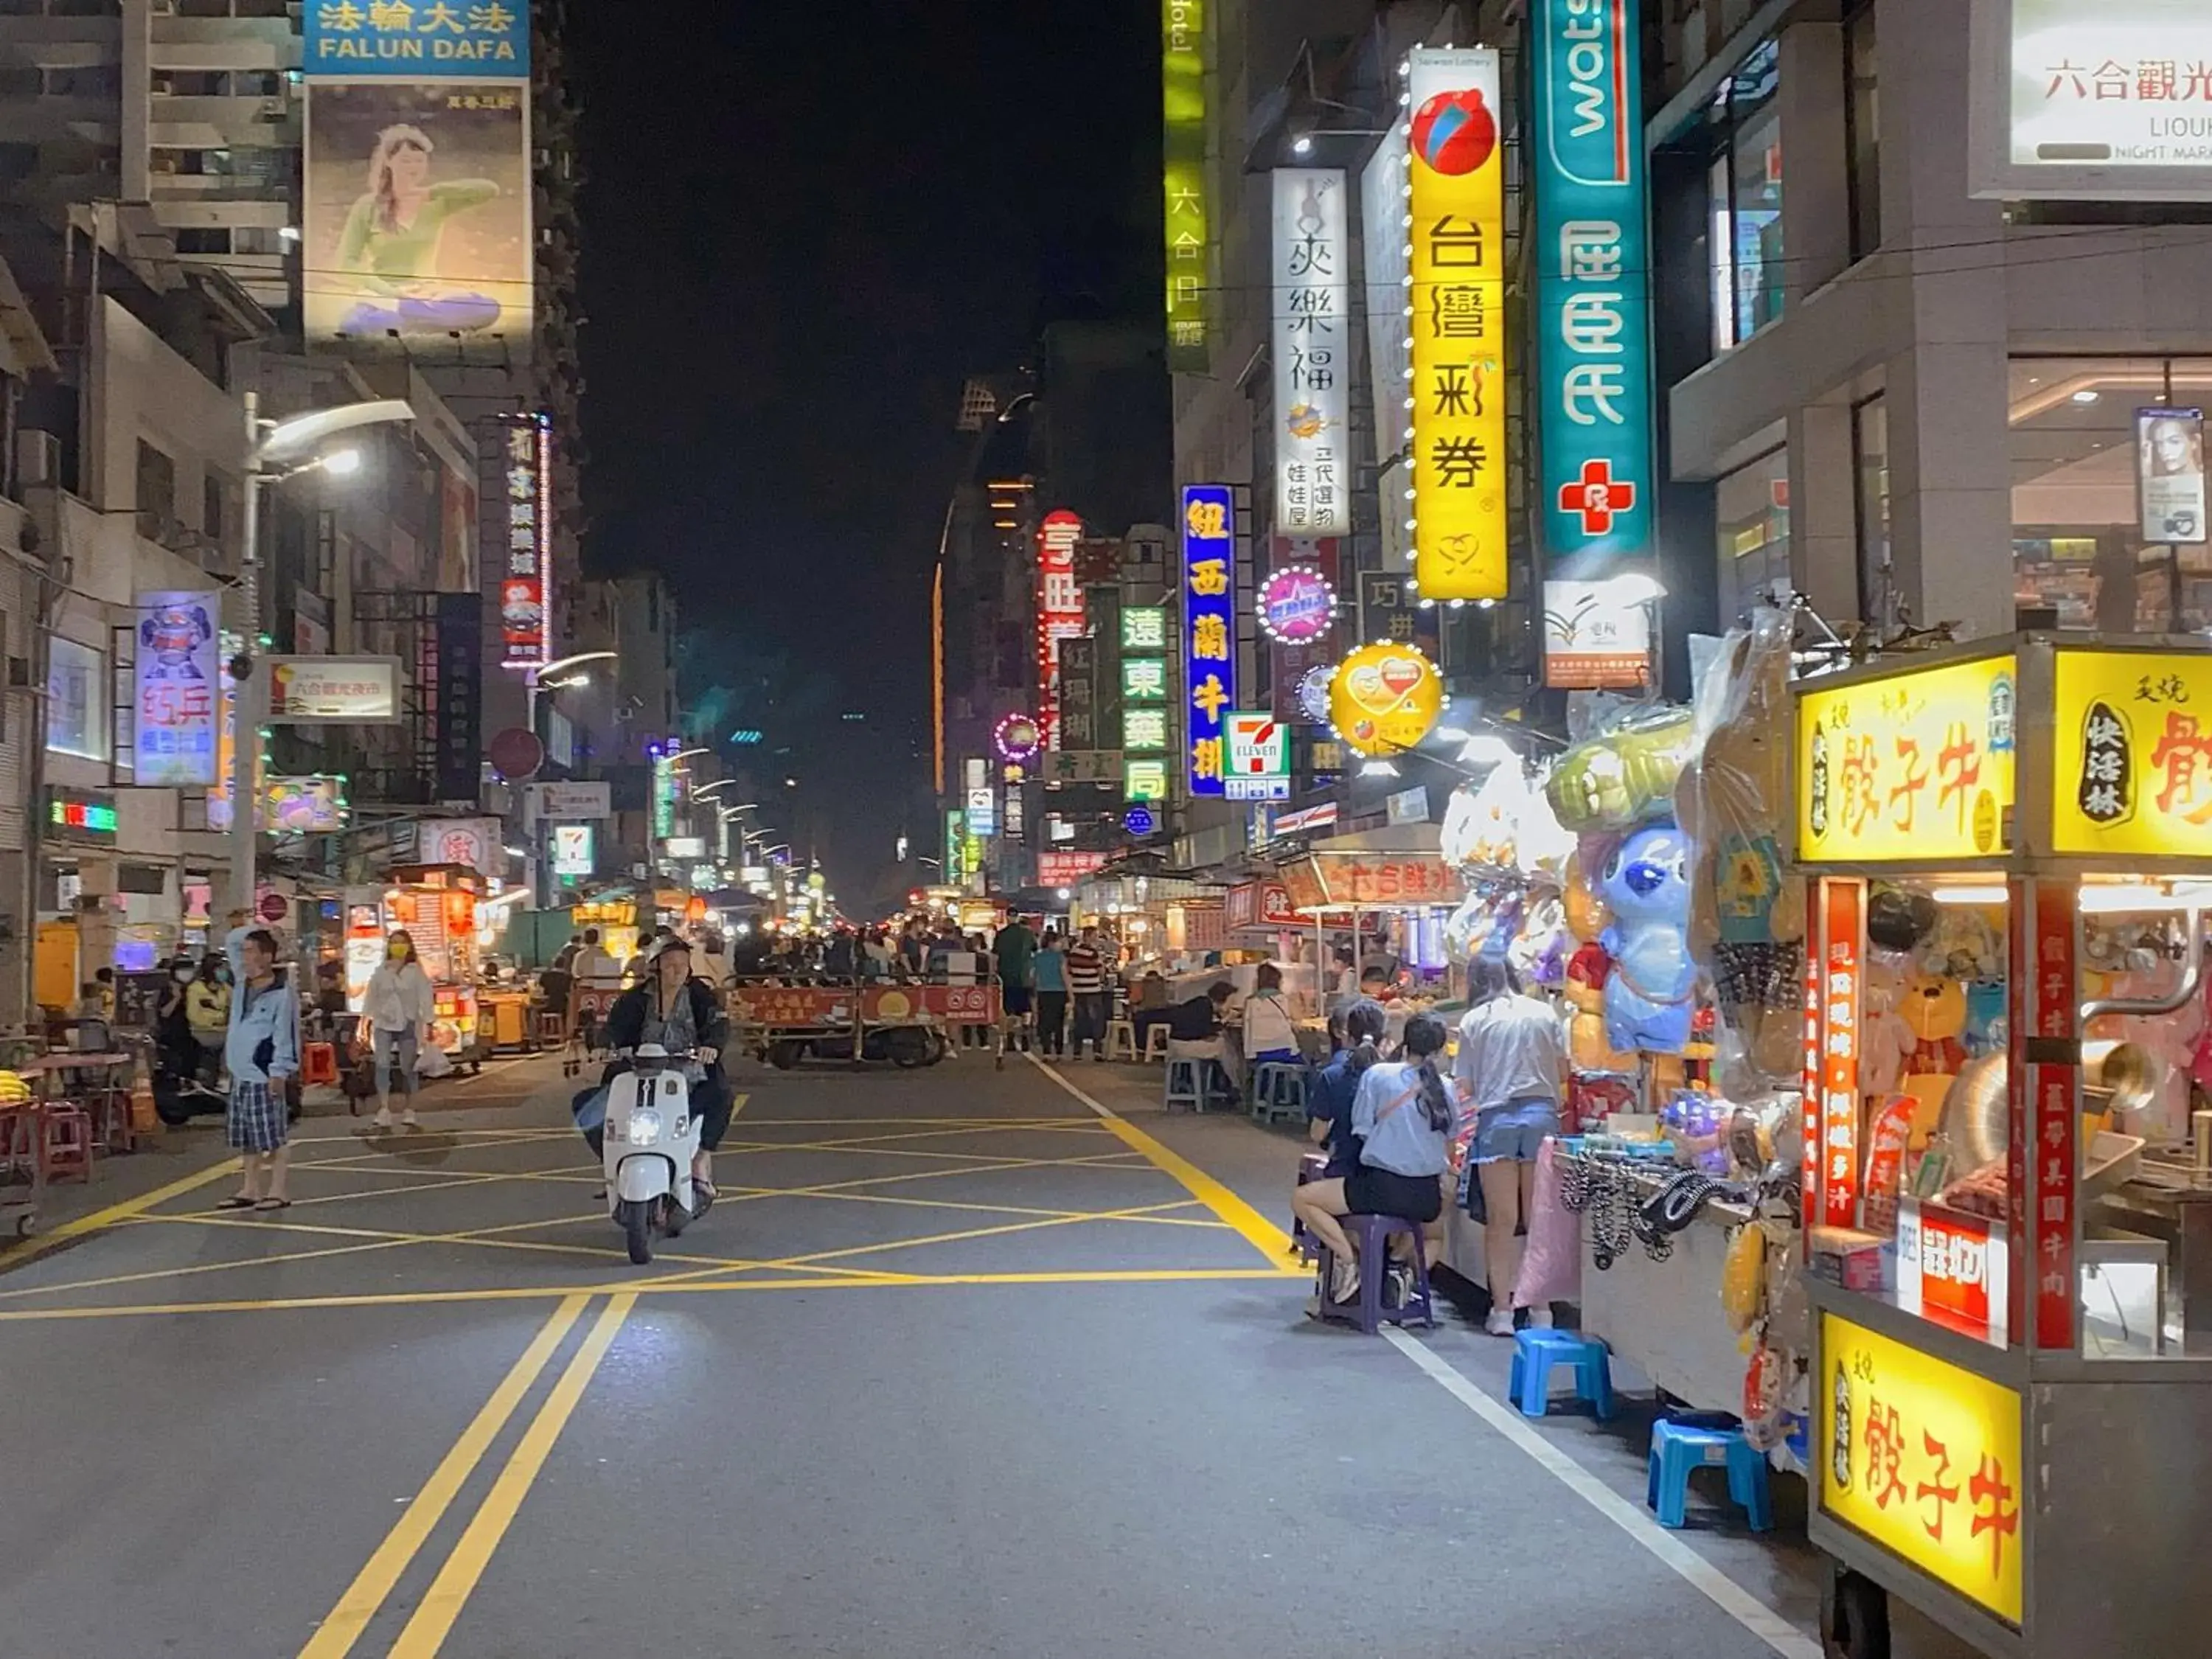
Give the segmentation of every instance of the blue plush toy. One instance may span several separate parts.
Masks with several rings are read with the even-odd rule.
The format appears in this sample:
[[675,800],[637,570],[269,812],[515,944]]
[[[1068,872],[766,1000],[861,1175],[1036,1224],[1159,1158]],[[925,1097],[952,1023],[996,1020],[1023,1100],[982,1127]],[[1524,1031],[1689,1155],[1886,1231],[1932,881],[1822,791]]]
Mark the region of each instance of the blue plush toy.
[[1672,823],[1640,829],[1620,843],[1606,866],[1597,889],[1614,918],[1601,941],[1613,962],[1603,988],[1608,1042],[1614,1049],[1680,1054],[1690,1037],[1696,969],[1686,943],[1690,909],[1687,839]]

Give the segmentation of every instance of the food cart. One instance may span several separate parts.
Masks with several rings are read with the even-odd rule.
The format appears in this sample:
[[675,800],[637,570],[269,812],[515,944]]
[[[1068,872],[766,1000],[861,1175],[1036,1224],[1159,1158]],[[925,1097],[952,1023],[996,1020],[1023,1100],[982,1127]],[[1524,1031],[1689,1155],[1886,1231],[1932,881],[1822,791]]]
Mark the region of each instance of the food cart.
[[2197,641],[2021,635],[1808,680],[1796,690],[1796,850],[1808,901],[1802,1200],[1812,1307],[1810,1536],[1837,1564],[1823,1606],[1823,1639],[1838,1659],[1888,1654],[1887,1597],[1899,1595],[1989,1656],[2172,1657],[2204,1652],[2212,1587],[2193,1547],[2212,1524],[2212,1323],[2175,1291],[2179,1238],[2146,1231],[2140,1194],[2212,1188],[2212,1113],[2178,1125],[2136,1087],[2116,1112],[2120,1073],[2158,1066],[2159,1030],[2197,1012],[2212,885],[2212,657]]
[[797,985],[742,978],[730,982],[726,994],[736,1048],[785,1071],[810,1057],[844,1060],[884,1060],[906,1070],[936,1064],[951,1051],[955,1027],[988,1025],[1003,1045],[1002,1000],[996,983],[976,984],[866,982]]
[[477,1034],[477,907],[485,890],[485,878],[471,866],[444,864],[395,866],[382,902],[385,932],[406,929],[434,988],[434,1014],[430,1036],[432,1042],[452,1060],[479,1067],[485,1053]]

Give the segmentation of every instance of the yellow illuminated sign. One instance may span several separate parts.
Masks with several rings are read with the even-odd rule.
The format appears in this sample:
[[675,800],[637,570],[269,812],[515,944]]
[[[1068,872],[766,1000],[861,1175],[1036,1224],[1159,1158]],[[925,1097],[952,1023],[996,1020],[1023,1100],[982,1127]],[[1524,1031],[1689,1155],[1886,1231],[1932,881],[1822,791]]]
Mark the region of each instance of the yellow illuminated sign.
[[1821,1510],[2009,1623],[2021,1619],[2022,1508],[2026,1500],[2021,1398],[2008,1389],[1828,1313],[1822,1316],[1814,1456],[1819,1461]]
[[1492,50],[1420,50],[1410,54],[1408,145],[1408,334],[1412,339],[1409,422],[1415,575],[1423,599],[1498,599],[1507,596],[1506,369],[1499,60]]
[[1808,860],[1838,862],[1981,858],[2006,852],[2014,796],[2017,675],[2013,657],[2001,656],[1899,674],[1832,690],[1808,689],[1798,699],[1796,722],[1799,854]]
[[1164,216],[1168,358],[1170,372],[1205,374],[1208,366],[1208,320],[1212,307],[1211,232],[1206,172],[1206,0],[1162,0]]
[[1430,733],[1441,715],[1443,684],[1437,671],[1421,652],[1409,645],[1385,641],[1358,648],[1340,661],[1329,683],[1330,720],[1338,738],[1356,754],[1369,757],[1386,757],[1413,749]]
[[2061,650],[2056,653],[2052,848],[2061,854],[2212,857],[2212,655]]

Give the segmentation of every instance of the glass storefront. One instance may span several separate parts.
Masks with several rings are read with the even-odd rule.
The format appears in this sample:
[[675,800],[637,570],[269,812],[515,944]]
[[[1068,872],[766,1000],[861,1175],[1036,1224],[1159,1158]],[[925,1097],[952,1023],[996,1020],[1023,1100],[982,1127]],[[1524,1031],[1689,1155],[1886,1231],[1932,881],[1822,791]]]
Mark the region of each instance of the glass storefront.
[[1771,600],[1791,588],[1789,471],[1787,446],[1778,446],[1719,479],[1716,489],[1717,531],[1718,545],[1720,618],[1723,627],[1759,599]]
[[1771,40],[1755,50],[1717,94],[1707,118],[1715,145],[1707,179],[1713,343],[1716,355],[1728,351],[1780,316],[1784,307],[1783,172],[1780,117],[1775,97],[1778,82],[1778,49]]
[[[2138,422],[2138,411],[2149,409],[2199,410],[2212,401],[2212,358],[2143,357],[2014,357],[2009,366],[2008,426],[2016,603],[2062,629],[2120,632],[2212,631],[2212,544],[2155,541],[2144,534],[2139,471],[2159,471],[2166,461],[2156,438],[2174,422]],[[2205,534],[2200,514],[2172,520],[2183,533]]]

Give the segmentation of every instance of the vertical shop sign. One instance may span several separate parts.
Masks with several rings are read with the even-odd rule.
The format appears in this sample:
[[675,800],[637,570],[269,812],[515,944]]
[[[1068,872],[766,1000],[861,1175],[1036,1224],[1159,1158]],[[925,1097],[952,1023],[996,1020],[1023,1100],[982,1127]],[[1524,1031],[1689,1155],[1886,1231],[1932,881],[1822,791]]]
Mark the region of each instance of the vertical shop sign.
[[963,878],[963,863],[965,840],[965,812],[960,809],[946,810],[942,866],[945,880],[956,883]]
[[1540,465],[1537,481],[1545,548],[1562,574],[1580,574],[1601,558],[1607,570],[1649,552],[1652,511],[1654,410],[1650,364],[1649,246],[1638,43],[1633,0],[1534,0],[1533,55],[1534,133],[1531,149],[1537,228],[1535,244]]
[[149,787],[206,786],[216,782],[217,708],[222,655],[217,637],[221,594],[214,592],[167,592],[145,594],[138,599],[136,653],[136,783]]
[[1347,221],[1345,174],[1335,169],[1285,168],[1273,173],[1272,296],[1275,434],[1275,529],[1304,537],[1349,534],[1349,388],[1351,367]]
[[1502,599],[1507,593],[1505,409],[1506,349],[1503,270],[1503,159],[1498,143],[1499,72],[1497,52],[1485,49],[1418,49],[1411,53],[1409,148],[1407,336],[1413,338],[1410,437],[1416,577],[1424,599]]
[[1235,605],[1233,495],[1227,484],[1187,485],[1182,491],[1182,580],[1186,661],[1185,705],[1187,779],[1192,796],[1223,795],[1223,716],[1237,701],[1233,627]]
[[1814,920],[1815,936],[1806,953],[1803,992],[1803,1048],[1801,1079],[1802,1129],[1801,1179],[1802,1222],[1806,1230],[1819,1224],[1821,1213],[1821,1089],[1823,1030],[1821,1019],[1823,977],[1817,931],[1820,912],[1821,883],[1816,878],[1810,883],[1811,914]]
[[550,416],[541,414],[489,416],[479,428],[479,451],[483,468],[480,490],[479,550],[489,594],[497,604],[504,666],[526,670],[550,661],[552,551],[552,434]]
[[[2069,1352],[2075,1348],[2076,1280],[2075,1255],[2078,1123],[2077,1113],[2075,905],[2075,890],[2066,882],[2042,881],[2033,884],[2033,956],[2027,1073],[2032,1101],[2032,1214],[2036,1346]],[[2014,1202],[2023,1188],[2015,1181]]]
[[1816,1057],[1820,1115],[1817,1139],[1808,1142],[1808,1158],[1816,1158],[1820,1205],[1816,1224],[1847,1229],[1856,1225],[1858,1167],[1859,1028],[1863,990],[1864,883],[1853,878],[1828,878],[1820,881],[1814,998],[1818,1007],[1819,1050]]
[[1120,615],[1118,711],[1118,744],[1123,754],[1121,781],[1126,800],[1164,799],[1167,793],[1167,754],[1174,745],[1169,696],[1169,612],[1164,607],[1124,607]]
[[448,592],[437,595],[434,629],[437,664],[436,693],[438,714],[436,738],[435,799],[474,803],[479,796],[483,746],[482,687],[483,665],[482,599],[475,592]]
[[[1397,146],[1387,143],[1379,147],[1360,175],[1361,249],[1366,314],[1369,376],[1379,453],[1386,459],[1401,448],[1410,360],[1404,326],[1407,246],[1402,236],[1390,234],[1389,228],[1401,223],[1405,215],[1406,155]],[[1395,494],[1389,493],[1390,475],[1385,474],[1382,518],[1387,549],[1389,532],[1403,521],[1404,514],[1396,511],[1405,486],[1401,479]]]
[[1199,374],[1207,373],[1209,325],[1213,311],[1212,238],[1207,177],[1206,30],[1206,0],[1162,0],[1164,223],[1168,363],[1170,372]]
[[1055,747],[1063,751],[1086,752],[1098,749],[1096,690],[1097,642],[1085,637],[1071,637],[1058,641],[1056,653],[1060,708],[1059,741]]
[[1072,512],[1056,510],[1045,516],[1038,532],[1038,573],[1036,600],[1038,684],[1038,720],[1046,748],[1060,747],[1057,648],[1060,641],[1080,635],[1084,630],[1084,605],[1075,574],[1075,549],[1084,532],[1081,519]]

